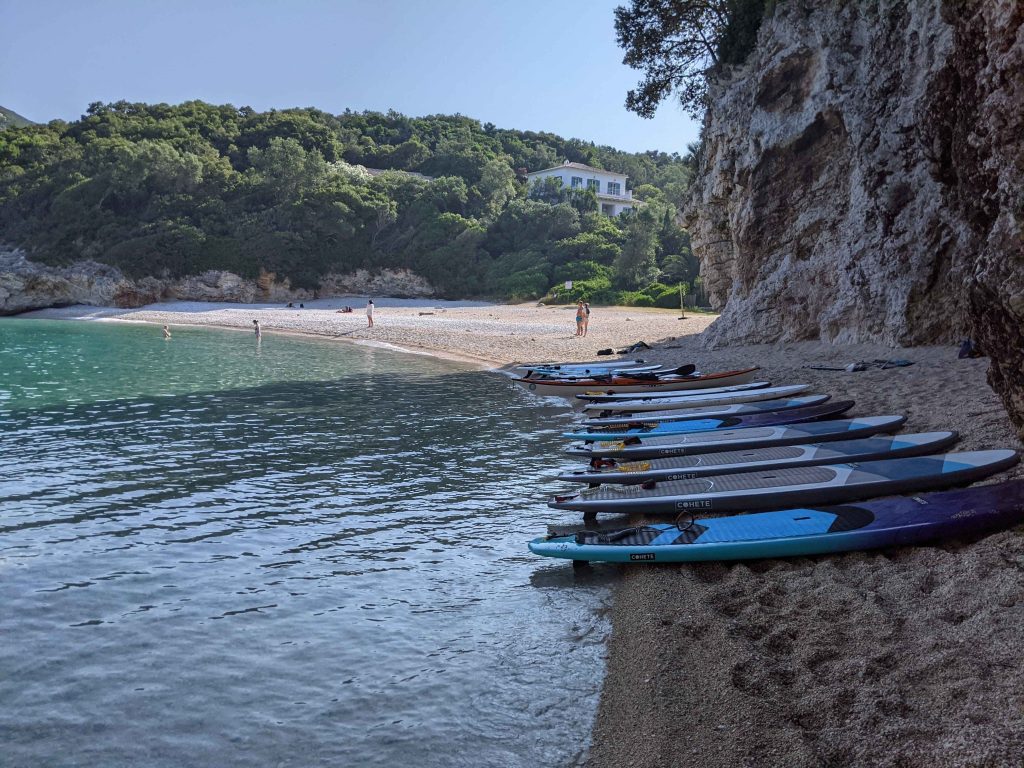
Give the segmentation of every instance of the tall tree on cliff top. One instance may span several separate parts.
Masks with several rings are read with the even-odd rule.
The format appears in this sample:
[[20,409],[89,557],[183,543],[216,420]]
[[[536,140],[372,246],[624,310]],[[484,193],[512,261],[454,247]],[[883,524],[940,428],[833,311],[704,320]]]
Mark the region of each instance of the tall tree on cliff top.
[[630,7],[618,7],[615,11],[615,28],[619,45],[626,51],[623,62],[633,68],[644,71],[644,77],[638,87],[629,91],[626,100],[626,108],[646,118],[652,118],[660,102],[675,93],[691,117],[699,118],[706,107],[707,71],[719,63],[738,63],[743,61],[755,41],[765,9],[774,4],[774,0],[632,0]]

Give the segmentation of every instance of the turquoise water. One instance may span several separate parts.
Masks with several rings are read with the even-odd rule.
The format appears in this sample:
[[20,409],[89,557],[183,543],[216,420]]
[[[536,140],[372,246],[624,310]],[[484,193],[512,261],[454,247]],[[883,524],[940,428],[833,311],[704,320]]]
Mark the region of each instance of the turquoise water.
[[511,389],[504,378],[431,358],[380,349],[266,334],[260,344],[247,333],[180,328],[165,342],[154,325],[0,319],[0,741],[4,766],[395,766],[525,766],[577,764],[585,747],[601,681],[607,586],[530,556],[524,545],[550,521],[538,475],[557,464],[568,413]]

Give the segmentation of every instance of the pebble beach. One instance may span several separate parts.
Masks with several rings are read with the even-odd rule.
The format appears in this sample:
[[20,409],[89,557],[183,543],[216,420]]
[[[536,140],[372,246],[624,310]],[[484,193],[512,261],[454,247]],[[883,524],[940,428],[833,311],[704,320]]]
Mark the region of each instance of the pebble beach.
[[[599,567],[616,584],[605,681],[586,766],[692,766],[1018,766],[1024,750],[1024,641],[1024,526],[969,540],[942,541],[929,546],[757,562]],[[525,360],[588,360],[604,347],[619,349],[641,340],[655,347],[641,356],[655,362],[694,363],[704,372],[759,364],[764,378],[777,383],[810,383],[815,391],[857,400],[854,416],[904,414],[907,432],[955,429],[962,438],[954,450],[1022,447],[1020,439],[986,380],[987,359],[958,360],[954,345],[895,349],[879,345],[833,345],[811,342],[704,349],[699,336],[715,316],[694,314],[681,321],[677,310],[595,307],[587,337],[574,336],[573,308],[527,305],[470,307],[377,307],[374,329],[367,328],[362,304],[350,315],[330,309],[225,308],[191,311],[157,306],[116,312],[116,320],[175,325],[199,324],[248,330],[257,316],[266,332],[300,333],[396,347],[474,361],[487,369]],[[912,366],[854,372],[808,369],[808,364],[842,368],[851,362],[908,359]],[[1024,476],[1021,465],[988,481]],[[553,513],[551,523],[574,523],[578,520]]]
[[258,318],[264,333],[299,333],[351,342],[385,345],[479,363],[485,369],[518,361],[594,359],[596,350],[609,348],[620,349],[639,341],[669,343],[679,337],[700,333],[716,316],[689,312],[682,321],[678,310],[614,307],[594,307],[586,338],[575,336],[575,306],[546,306],[534,304],[469,306],[433,305],[419,301],[417,306],[389,306],[382,301],[375,307],[375,326],[368,329],[364,302],[352,304],[353,313],[338,313],[339,300],[300,309],[260,306],[206,308],[197,303],[156,305],[130,310],[114,310],[79,307],[29,313],[41,317],[93,318],[169,325],[172,333],[175,325],[204,325],[252,331],[252,320]]

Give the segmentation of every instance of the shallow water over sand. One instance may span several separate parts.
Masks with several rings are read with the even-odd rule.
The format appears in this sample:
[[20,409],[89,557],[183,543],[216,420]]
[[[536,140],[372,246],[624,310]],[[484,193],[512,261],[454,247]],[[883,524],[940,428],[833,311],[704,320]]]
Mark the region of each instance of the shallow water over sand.
[[183,328],[165,343],[157,327],[36,320],[0,320],[0,674],[0,742],[8,765],[330,765],[521,766],[573,764],[586,742],[601,680],[607,586],[572,580],[571,571],[536,561],[524,546],[549,520],[538,475],[556,463],[568,411],[540,405],[496,376],[425,357],[351,345],[266,335],[259,345],[249,334]]

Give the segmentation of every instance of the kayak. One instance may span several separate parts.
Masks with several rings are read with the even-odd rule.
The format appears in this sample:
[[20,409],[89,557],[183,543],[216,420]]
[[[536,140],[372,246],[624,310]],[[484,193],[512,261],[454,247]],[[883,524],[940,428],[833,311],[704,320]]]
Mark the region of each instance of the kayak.
[[582,561],[629,562],[692,562],[820,555],[859,550],[910,545],[945,537],[961,537],[1014,524],[1024,519],[1024,480],[1009,480],[1001,483],[920,495],[891,497],[841,506],[816,506],[715,518],[683,518],[678,525],[668,523],[629,528],[616,531],[584,531],[571,535],[533,539],[528,546],[534,554]]
[[624,486],[605,486],[553,497],[549,504],[552,508],[579,511],[586,514],[613,513],[674,514],[693,510],[725,512],[754,511],[788,506],[843,503],[877,496],[930,490],[973,482],[1015,465],[1020,458],[1014,450],[987,450],[850,463],[757,470],[710,477]]

